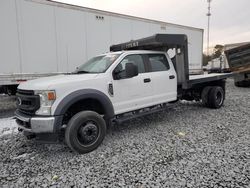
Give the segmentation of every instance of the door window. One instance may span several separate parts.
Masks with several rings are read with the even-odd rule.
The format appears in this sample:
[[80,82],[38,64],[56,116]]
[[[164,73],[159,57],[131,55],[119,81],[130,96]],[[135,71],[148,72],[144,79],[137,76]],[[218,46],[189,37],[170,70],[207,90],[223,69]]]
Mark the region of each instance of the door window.
[[167,59],[165,55],[163,54],[148,54],[148,61],[151,68],[151,72],[164,71],[169,70],[169,64]]
[[117,66],[114,71],[115,73],[119,73],[119,77],[120,79],[125,78],[126,78],[126,74],[125,69],[127,63],[132,63],[138,67],[138,73],[141,74],[139,73],[143,73],[145,72],[145,68],[143,59],[141,55],[135,54],[137,55],[129,55],[124,58]]

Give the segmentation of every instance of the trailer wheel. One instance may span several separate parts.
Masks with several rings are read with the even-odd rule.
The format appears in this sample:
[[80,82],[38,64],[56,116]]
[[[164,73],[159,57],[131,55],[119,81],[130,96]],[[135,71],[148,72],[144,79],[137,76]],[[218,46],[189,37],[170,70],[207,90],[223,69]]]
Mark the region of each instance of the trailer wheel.
[[81,154],[90,152],[97,148],[102,142],[105,136],[106,132],[106,124],[104,120],[98,113],[91,111],[82,111],[73,116],[70,120],[66,128],[65,135],[65,139],[66,143],[72,150]]
[[208,104],[210,108],[218,109],[219,108],[223,105],[225,97],[225,93],[222,87],[218,86],[213,86],[215,87],[212,87],[209,93],[208,98]]
[[234,84],[236,87],[240,87],[240,83],[238,82],[234,82]]
[[204,87],[203,91],[202,89],[201,97],[203,105],[208,106],[206,107],[210,107],[208,105],[208,99],[209,93],[212,87],[210,86],[206,86],[208,87]]
[[5,93],[9,95],[10,96],[12,96],[16,94],[17,90],[17,85],[11,85],[7,86],[4,86],[4,89]]
[[243,81],[235,82],[235,86],[238,87],[249,87],[250,85],[250,81],[244,81],[246,80]]

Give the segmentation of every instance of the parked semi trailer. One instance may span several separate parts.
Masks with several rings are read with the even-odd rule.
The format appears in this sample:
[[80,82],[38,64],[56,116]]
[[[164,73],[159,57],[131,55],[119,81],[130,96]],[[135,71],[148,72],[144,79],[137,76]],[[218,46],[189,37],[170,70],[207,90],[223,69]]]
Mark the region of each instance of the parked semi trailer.
[[109,45],[152,35],[156,33],[181,34],[187,35],[189,40],[188,47],[189,67],[190,73],[201,73],[202,69],[203,30],[195,28],[153,20],[130,16],[82,7],[44,0],[1,0],[0,3],[0,83],[9,94],[15,93],[16,86],[21,82],[36,78],[71,72],[78,66],[90,58],[98,54],[108,52],[109,50]]
[[248,43],[231,49],[226,51],[225,52],[230,69],[232,71],[236,73],[234,77],[235,85],[239,87],[249,87],[250,85],[250,43]]

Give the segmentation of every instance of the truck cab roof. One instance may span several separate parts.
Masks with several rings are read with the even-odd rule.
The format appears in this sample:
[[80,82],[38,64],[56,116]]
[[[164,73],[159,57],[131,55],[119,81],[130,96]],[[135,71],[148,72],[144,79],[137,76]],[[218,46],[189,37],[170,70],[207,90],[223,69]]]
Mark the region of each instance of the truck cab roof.
[[104,53],[100,55],[112,55],[119,54],[117,55],[126,54],[140,54],[155,53],[167,53],[163,51],[146,50],[121,50],[123,51],[110,52]]

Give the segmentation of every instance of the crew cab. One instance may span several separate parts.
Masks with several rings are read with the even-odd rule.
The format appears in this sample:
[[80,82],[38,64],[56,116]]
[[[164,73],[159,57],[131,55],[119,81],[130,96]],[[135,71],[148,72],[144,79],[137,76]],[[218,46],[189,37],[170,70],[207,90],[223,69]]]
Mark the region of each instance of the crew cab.
[[[211,108],[219,108],[223,105],[225,93],[225,79],[228,75],[224,74],[187,76],[186,55],[187,39],[185,35],[167,35],[160,34],[153,36],[150,41],[149,38],[111,47],[112,52],[103,54],[92,58],[81,66],[74,72],[70,74],[49,77],[28,81],[19,85],[17,92],[17,109],[15,113],[16,121],[20,130],[29,138],[35,138],[42,141],[65,141],[68,146],[74,151],[81,153],[87,153],[97,148],[102,142],[105,136],[107,125],[115,122],[119,124],[126,120],[144,115],[164,109],[169,102],[174,102],[180,99],[201,101],[207,106]],[[175,65],[172,61],[167,53],[163,50],[159,50],[159,46],[172,46],[168,42],[172,37],[176,38],[175,46],[177,50]],[[156,44],[157,49],[151,46]],[[148,50],[149,46],[154,50]]]

